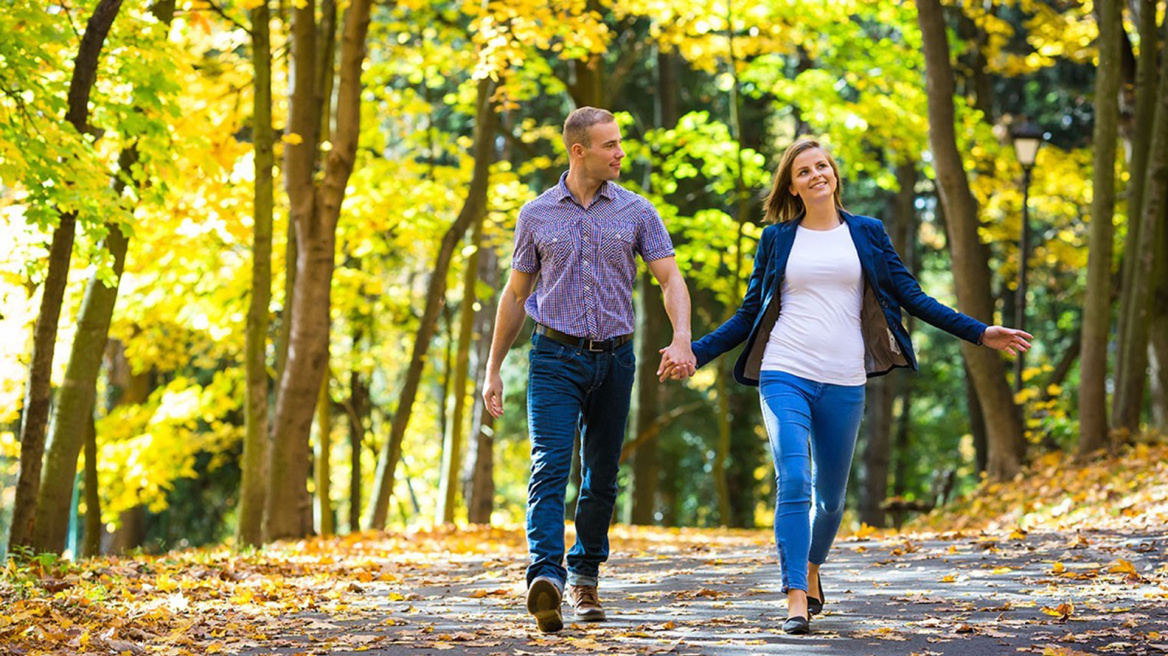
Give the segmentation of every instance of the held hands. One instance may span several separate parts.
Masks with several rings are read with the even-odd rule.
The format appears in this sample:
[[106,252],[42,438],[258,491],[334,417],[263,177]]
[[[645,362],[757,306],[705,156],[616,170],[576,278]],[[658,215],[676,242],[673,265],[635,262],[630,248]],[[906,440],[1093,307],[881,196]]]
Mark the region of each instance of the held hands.
[[1014,355],[1028,351],[1031,345],[1029,340],[1033,339],[1032,335],[1021,330],[1013,329],[995,325],[987,327],[981,337],[981,344],[997,350],[1002,350]]
[[486,386],[483,392],[483,397],[487,411],[495,418],[500,417],[503,413],[503,406],[501,401],[503,396],[503,383],[499,371],[492,371],[488,370]]
[[693,375],[696,370],[696,357],[693,353],[687,336],[683,339],[675,338],[669,346],[658,351],[663,355],[657,371],[659,382],[663,382],[668,378],[674,380],[682,380]]

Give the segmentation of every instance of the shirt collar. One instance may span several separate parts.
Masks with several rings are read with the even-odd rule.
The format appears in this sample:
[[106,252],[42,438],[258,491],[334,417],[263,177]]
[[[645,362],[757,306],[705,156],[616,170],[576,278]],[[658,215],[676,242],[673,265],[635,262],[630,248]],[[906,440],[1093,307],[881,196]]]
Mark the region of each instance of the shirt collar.
[[[561,202],[566,199],[575,199],[567,187],[566,182],[568,171],[561,174],[557,187],[558,191],[558,196],[557,201]],[[609,181],[604,181],[599,188],[596,195],[612,201],[615,193],[614,189],[615,185]]]

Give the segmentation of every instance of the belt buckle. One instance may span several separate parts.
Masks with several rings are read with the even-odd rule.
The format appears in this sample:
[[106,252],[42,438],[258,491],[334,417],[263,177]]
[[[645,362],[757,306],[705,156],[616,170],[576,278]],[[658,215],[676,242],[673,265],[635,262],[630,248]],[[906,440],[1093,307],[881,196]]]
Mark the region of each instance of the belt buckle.
[[604,343],[601,341],[588,339],[587,344],[587,350],[590,352],[603,352],[606,350],[603,346],[599,347],[594,346],[599,343]]

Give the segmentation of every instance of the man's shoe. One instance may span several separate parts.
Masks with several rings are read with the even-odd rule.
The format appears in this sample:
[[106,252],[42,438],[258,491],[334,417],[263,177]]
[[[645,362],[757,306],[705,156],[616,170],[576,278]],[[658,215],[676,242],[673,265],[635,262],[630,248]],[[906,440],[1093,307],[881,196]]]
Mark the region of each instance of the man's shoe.
[[808,617],[798,616],[794,616],[786,619],[782,626],[782,630],[787,634],[800,635],[805,635],[810,633],[810,623]]
[[573,585],[568,585],[568,602],[574,610],[577,619],[588,622],[595,621],[604,621],[606,617],[605,612],[599,603],[597,586]]
[[537,577],[532,581],[527,593],[527,609],[536,619],[538,628],[542,632],[557,632],[563,628],[563,621],[561,611],[561,602],[562,596],[559,588],[552,579],[545,577]]
[[817,584],[819,597],[818,598],[808,595],[807,599],[809,615],[812,616],[822,613],[825,600],[825,596],[823,590],[821,578],[817,572]]

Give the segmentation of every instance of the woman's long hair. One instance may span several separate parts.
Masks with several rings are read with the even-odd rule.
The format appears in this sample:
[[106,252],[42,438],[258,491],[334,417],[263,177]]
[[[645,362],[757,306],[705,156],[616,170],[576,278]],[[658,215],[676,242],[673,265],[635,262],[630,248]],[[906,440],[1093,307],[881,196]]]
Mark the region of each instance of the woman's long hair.
[[799,196],[789,193],[792,182],[794,161],[798,155],[808,150],[817,148],[822,150],[836,177],[836,186],[833,196],[836,208],[843,209],[841,198],[842,182],[838,166],[830,153],[816,139],[804,137],[796,140],[783,154],[779,167],[774,174],[772,187],[764,202],[764,220],[769,223],[786,222],[795,218],[805,211],[804,201]]

